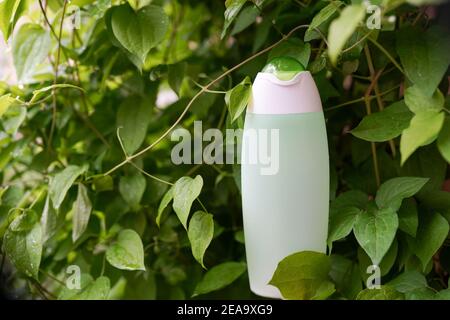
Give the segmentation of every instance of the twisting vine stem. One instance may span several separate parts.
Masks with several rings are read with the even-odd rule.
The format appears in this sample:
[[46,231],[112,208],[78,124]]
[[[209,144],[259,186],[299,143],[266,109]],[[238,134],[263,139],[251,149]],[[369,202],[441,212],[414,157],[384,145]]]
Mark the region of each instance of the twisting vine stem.
[[[159,182],[167,185],[172,186],[175,184],[171,182],[157,177],[149,173],[143,169],[141,168],[132,161],[129,161],[130,164],[140,172],[146,176]],[[121,127],[118,127],[116,132],[119,143],[123,152],[127,159],[129,157],[127,153],[123,144],[123,142],[120,136],[120,131]],[[206,208],[204,204],[202,202],[199,197],[195,198],[205,212],[209,212]]]
[[[380,93],[378,82],[379,77],[383,74],[384,70],[384,68],[378,71],[379,75],[377,75],[372,58],[369,47],[367,45],[365,48],[365,52],[367,59],[370,75],[371,80],[373,81],[376,79],[373,86],[373,90],[375,94],[377,103],[378,105],[379,111],[383,111],[384,109],[384,104],[382,99]],[[396,153],[395,142],[391,139],[390,141],[389,139],[389,144],[393,157],[395,157]]]
[[[371,103],[368,97],[369,97],[371,92],[375,86],[382,72],[375,73],[373,68],[373,64],[368,45],[367,44],[364,46],[364,50],[369,67],[371,75],[372,80],[365,94],[365,102],[367,115],[370,115],[372,113],[371,108]],[[373,161],[375,178],[376,182],[377,188],[379,188],[381,184],[377,154],[376,146],[375,142],[371,142],[371,149]]]
[[[61,41],[64,19],[67,6],[67,0],[64,0],[64,2],[62,10],[62,15],[59,28],[59,32],[57,40],[58,40],[58,44],[57,55],[55,64],[54,85],[56,85],[58,80],[58,73],[60,60],[61,50],[62,44],[61,46]],[[56,122],[57,102],[57,98],[56,93],[53,89],[52,96],[53,96],[52,107],[52,120],[50,132],[48,142],[49,148],[51,151],[52,140],[55,128]]]
[[[50,32],[57,41],[58,43],[58,56],[62,52],[63,56],[67,61],[69,54],[66,47],[61,44],[61,38],[56,32],[48,18],[44,5],[42,4],[42,0],[39,0],[38,2],[42,14],[46,23],[50,30]],[[75,113],[86,125],[89,129],[93,131],[96,136],[109,148],[109,144],[103,136],[94,125],[90,122],[89,118],[83,115],[74,108]],[[74,71],[76,75],[76,81],[81,89],[82,85],[77,61],[75,58],[74,63]],[[56,91],[52,90],[52,95],[32,104],[37,104],[45,101],[50,98],[54,99],[53,100],[52,104],[56,105],[56,96],[55,98]],[[81,92],[82,101],[86,109],[87,103],[87,99],[85,94],[83,90]],[[59,61],[55,69],[55,75],[54,84],[56,84],[56,80],[58,71],[58,67]],[[51,140],[47,138],[47,144],[51,149]],[[61,27],[63,22],[61,21]],[[76,33],[76,29],[74,32]],[[56,108],[52,109],[55,110]]]
[[200,91],[197,92],[187,105],[175,122],[154,142],[140,151],[135,154],[131,155],[127,157],[120,163],[105,173],[103,175],[108,175],[130,162],[134,159],[144,154],[160,143],[181,121],[188,111],[194,102],[207,90],[212,86],[224,78],[231,73],[247,63],[251,61],[257,57],[269,51],[287,39],[291,36],[297,31],[303,28],[308,28],[310,25],[299,25],[291,30],[290,32],[285,35],[278,41],[254,54],[230,69],[224,72],[216,78],[203,87]]

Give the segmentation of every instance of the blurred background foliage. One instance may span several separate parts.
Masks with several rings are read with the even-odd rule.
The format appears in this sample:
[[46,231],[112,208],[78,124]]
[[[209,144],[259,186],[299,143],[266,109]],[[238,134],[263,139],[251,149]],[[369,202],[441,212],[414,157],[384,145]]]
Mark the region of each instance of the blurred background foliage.
[[[450,244],[448,239],[450,214],[450,109],[448,71],[450,46],[449,32],[439,21],[448,20],[448,5],[428,0],[381,0],[369,2],[379,6],[381,29],[369,29],[369,19],[375,13],[365,8],[369,1],[253,0],[202,1],[186,0],[70,0],[4,0],[0,2],[0,30],[3,35],[0,92],[0,200],[1,284],[4,295],[10,298],[61,299],[120,299],[257,298],[249,290],[245,261],[238,165],[174,165],[171,161],[172,142],[163,136],[173,124],[192,130],[194,120],[201,120],[204,128],[242,128],[244,119],[241,106],[248,102],[250,86],[246,77],[253,79],[270,58],[283,55],[295,57],[313,74],[321,95],[327,126],[331,164],[329,261],[327,275],[305,293],[301,280],[295,298],[313,298],[323,281],[331,281],[332,290],[321,298],[344,299],[449,299]],[[383,288],[376,293],[364,291],[370,261],[380,265]],[[64,286],[73,274],[67,266],[81,267],[81,290],[69,289]],[[284,38],[276,47],[259,52]],[[307,278],[287,262],[287,267]]]

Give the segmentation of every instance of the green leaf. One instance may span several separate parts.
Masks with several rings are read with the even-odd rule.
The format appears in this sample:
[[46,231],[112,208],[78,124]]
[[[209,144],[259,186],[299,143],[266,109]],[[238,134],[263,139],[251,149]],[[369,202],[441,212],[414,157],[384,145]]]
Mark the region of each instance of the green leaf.
[[251,82],[249,77],[246,77],[244,80],[226,93],[225,98],[232,121],[233,123],[240,116],[247,106],[249,102],[251,94]]
[[30,277],[37,279],[41,260],[43,244],[42,241],[42,231],[36,213],[30,210],[26,210],[25,212],[14,219],[9,226],[4,235],[3,240],[3,249],[9,259],[19,271]]
[[345,297],[349,299],[354,299],[358,293],[362,290],[362,283],[359,271],[358,264],[342,256],[338,255],[330,255],[331,263],[331,269],[329,274],[336,286],[336,291],[341,294]]
[[430,288],[418,288],[420,289],[415,289],[406,293],[405,292],[405,296],[406,300],[422,300],[420,301],[427,300],[433,300],[437,297],[436,296],[435,290],[434,290]]
[[18,32],[14,36],[12,46],[12,51],[14,64],[16,71],[17,77],[20,81],[27,80],[29,76],[33,75],[36,67],[45,59],[51,48],[51,41],[49,32],[42,28],[40,25],[28,23],[21,26]]
[[203,184],[203,180],[201,176],[197,175],[194,179],[187,177],[183,177],[176,181],[174,188],[174,197],[173,208],[184,228],[187,229],[187,222],[191,207],[193,202],[199,195],[201,191]]
[[81,274],[80,285],[80,289],[68,289],[65,285],[62,290],[58,296],[58,300],[107,300],[110,289],[110,281],[107,277],[103,276],[99,277],[94,281],[89,274]]
[[12,98],[11,95],[12,94],[8,94],[0,96],[0,118],[8,109],[8,108],[16,102],[16,99]]
[[81,182],[78,186],[78,192],[76,200],[73,204],[73,215],[72,222],[73,220],[72,234],[72,239],[74,243],[79,237],[83,234],[87,227],[92,209],[92,205],[88,195],[87,189]]
[[343,4],[341,1],[332,1],[326,6],[317,13],[312,20],[305,34],[305,42],[307,38],[308,39],[314,39],[313,35],[316,31],[315,30],[330,19],[334,14],[338,12],[339,7]]
[[145,272],[130,273],[126,275],[126,283],[125,294],[124,298],[128,300],[155,300],[157,292],[157,286],[155,277],[155,273],[151,271]]
[[437,145],[440,152],[443,158],[449,163],[450,163],[450,118],[446,117],[443,127],[440,133],[437,141]]
[[397,51],[399,55],[407,77],[427,96],[431,96],[435,91],[447,70],[450,63],[450,40],[448,34],[437,29],[432,28],[424,32],[417,28],[405,28],[398,31],[397,47]]
[[400,135],[404,129],[408,128],[410,122],[413,115],[409,110],[403,100],[393,104],[382,111],[364,117],[363,119],[357,127],[350,132],[357,137],[364,140],[374,142],[381,142],[393,139]]
[[332,22],[329,29],[328,40],[328,54],[332,63],[335,65],[339,56],[347,41],[351,36],[358,26],[360,22],[362,22],[366,14],[366,10],[364,5],[349,5],[343,9],[340,16]]
[[90,284],[80,293],[74,298],[77,300],[106,300],[108,296],[110,289],[110,281],[107,277],[103,276],[98,278],[94,281],[94,282]]
[[246,264],[242,262],[226,262],[215,266],[208,271],[197,285],[194,291],[193,296],[204,294],[221,289],[227,286],[233,282],[241,276],[246,270]]
[[447,237],[449,233],[449,223],[443,216],[438,213],[426,215],[420,223],[418,229],[414,247],[414,252],[422,263],[423,269],[424,270],[434,254],[437,252],[444,242]]
[[225,3],[226,11],[225,9],[224,16],[225,20],[221,35],[222,40],[225,36],[227,31],[233,21],[238,15],[243,6],[247,0],[226,0]]
[[82,167],[74,165],[69,165],[63,170],[54,176],[50,181],[49,190],[49,194],[55,209],[58,209],[62,203],[69,189],[77,178],[88,169],[84,166]]
[[405,298],[403,293],[397,291],[393,288],[387,285],[385,285],[380,287],[380,289],[366,289],[360,292],[356,298],[358,300],[404,300]]
[[[398,250],[398,242],[394,239],[391,245],[381,261],[378,265],[380,272],[381,277],[387,275],[392,268],[397,258]],[[373,265],[371,259],[363,249],[360,246],[357,251],[357,255],[359,263],[360,271],[360,275],[364,282],[366,282],[371,274],[367,272],[369,266]]]
[[10,135],[15,136],[18,130],[26,118],[27,114],[27,108],[18,104],[11,104],[8,109],[3,116],[3,120],[2,122],[4,130]]
[[442,112],[438,113],[430,111],[426,112],[423,111],[416,114],[412,119],[408,128],[403,131],[400,144],[401,158],[401,164],[404,164],[405,162],[419,147],[427,145],[433,142],[437,137],[444,123],[445,116]]
[[260,13],[258,8],[255,6],[250,6],[246,7],[241,11],[236,19],[234,26],[230,34],[233,35],[237,34],[241,32],[254,23],[257,17]]
[[357,215],[362,211],[355,207],[349,207],[338,211],[330,212],[329,229],[327,242],[331,252],[332,247],[332,243],[337,240],[344,238],[350,234],[353,228]]
[[448,289],[442,290],[436,294],[435,299],[436,300],[450,300],[450,289],[446,288]]
[[397,212],[400,207],[403,199],[411,197],[414,195],[428,182],[429,178],[409,177],[398,177],[389,180],[383,183],[380,187],[378,191],[375,199],[377,206],[381,209],[390,208]]
[[146,188],[146,180],[144,176],[140,173],[136,173],[128,176],[121,176],[119,183],[119,191],[124,200],[125,200],[132,209],[137,209],[139,206],[141,200]]
[[93,179],[93,188],[96,192],[109,191],[114,189],[114,183],[112,177],[108,175],[106,176],[102,175],[96,176]]
[[171,187],[164,195],[162,199],[158,208],[158,211],[156,219],[156,223],[160,228],[160,221],[163,213],[165,209],[172,200],[173,200],[174,196],[174,187]]
[[351,190],[341,194],[331,203],[330,210],[330,215],[333,215],[335,212],[354,207],[361,209],[365,209],[369,200],[369,196],[363,192],[359,190]]
[[136,97],[132,97],[125,100],[120,106],[117,113],[117,125],[119,129],[119,133],[125,150],[128,155],[132,154],[143,144],[151,118],[152,108],[147,100]]
[[188,235],[189,240],[191,244],[192,253],[195,259],[205,268],[203,261],[203,257],[213,237],[214,231],[214,223],[212,214],[206,213],[202,211],[196,211],[193,215],[189,222]]
[[125,229],[120,232],[116,242],[110,246],[106,252],[106,258],[109,263],[113,266],[119,269],[126,270],[145,270],[144,261],[144,254],[143,245],[141,239],[138,234],[134,231],[130,229]]
[[111,14],[111,25],[112,31],[118,42],[127,50],[136,56],[139,61],[143,64],[149,51],[159,43],[163,39],[168,28],[169,21],[167,16],[161,7],[153,5],[146,6],[135,12],[129,5],[120,5],[113,8]]
[[290,38],[283,42],[279,45],[272,49],[269,53],[267,61],[271,61],[273,58],[287,56],[293,58],[300,62],[304,66],[308,65],[311,53],[311,47],[309,43],[305,43],[301,40],[297,38]]
[[168,82],[171,88],[178,94],[179,94],[186,71],[187,67],[187,63],[185,62],[179,62],[181,63],[172,64],[168,65]]
[[436,90],[434,94],[431,97],[424,94],[417,85],[415,85],[410,87],[405,90],[405,102],[406,104],[412,112],[417,113],[425,111],[433,111],[438,112],[443,109],[444,103],[444,97],[440,90]]
[[370,257],[374,265],[378,265],[389,249],[395,236],[398,226],[398,217],[394,210],[390,208],[379,209],[369,208],[370,209],[359,214],[354,225],[354,233],[357,240],[360,245]]
[[418,289],[427,288],[427,281],[424,275],[416,271],[406,271],[398,276],[387,284],[392,287],[398,291],[404,293],[412,291]]
[[47,195],[42,213],[40,222],[42,229],[42,240],[44,244],[49,239],[55,235],[58,225],[59,219],[58,211],[54,209],[51,203],[49,194]]
[[5,0],[0,3],[0,30],[3,34],[3,37],[6,41],[12,33],[15,25],[21,14],[24,10],[26,6],[26,1],[20,0]]
[[[322,253],[309,251],[303,251],[288,256],[279,262],[276,270],[269,284],[276,286],[280,291],[282,295],[285,299],[294,299],[305,300],[321,298],[325,298],[334,292],[334,287],[329,280],[329,274],[331,267],[330,257]],[[330,285],[333,288],[330,290]]]
[[403,203],[398,212],[399,222],[399,229],[403,231],[413,237],[417,236],[416,235],[419,221],[418,220],[418,212],[417,207],[413,199],[406,199]]

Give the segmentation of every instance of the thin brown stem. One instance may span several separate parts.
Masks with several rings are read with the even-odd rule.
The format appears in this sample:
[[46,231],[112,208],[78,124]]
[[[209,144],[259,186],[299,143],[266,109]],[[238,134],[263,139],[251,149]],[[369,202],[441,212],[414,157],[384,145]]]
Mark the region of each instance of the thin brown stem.
[[[342,108],[342,107],[350,105],[361,102],[364,102],[366,98],[370,101],[376,98],[377,97],[373,95],[371,96],[358,98],[329,108],[324,109],[325,113],[326,112]],[[383,96],[390,93],[395,90],[396,90],[401,86],[396,86],[394,87],[389,89],[381,93],[380,92],[380,96]]]
[[[61,40],[63,28],[63,24],[67,5],[67,0],[64,0],[63,8],[62,11],[62,15],[59,28],[58,43],[57,55],[55,64],[54,85],[56,85],[58,81],[58,73],[60,60],[61,50]],[[49,136],[49,140],[48,142],[50,150],[51,150],[52,140],[55,128],[56,123],[57,107],[57,101],[56,92],[54,89],[52,92],[53,97],[52,110],[52,119],[50,132]]]
[[[378,161],[376,148],[376,144],[373,142],[371,142],[371,151],[373,160],[374,172],[377,188],[379,188],[381,184]],[[366,109],[368,115],[372,114],[371,113],[371,107],[369,99],[365,99]]]
[[45,275],[47,277],[51,279],[60,285],[64,287],[67,285],[61,280],[57,278],[51,274],[42,269],[39,269],[39,271]]
[[170,182],[163,179],[157,177],[149,173],[142,169],[134,163],[135,162],[130,161],[130,164],[143,174],[150,178],[162,183],[165,184],[172,186],[174,184]]
[[[371,102],[368,98],[374,87],[378,79],[382,72],[375,73],[369,49],[367,45],[365,45],[364,48],[365,53],[372,79],[372,81],[367,90],[365,96],[365,102],[367,115],[370,115],[372,113],[371,106]],[[376,146],[375,142],[371,142],[371,149],[373,161],[375,178],[376,182],[377,188],[379,188],[381,184],[377,154]]]
[[174,18],[173,21],[173,25],[171,33],[169,39],[169,41],[163,56],[163,61],[164,65],[168,61],[169,57],[169,53],[171,52],[171,48],[174,46],[178,29],[179,23],[181,22],[182,18],[182,9],[178,14],[177,7],[177,1],[172,1],[173,13]]
[[362,43],[365,39],[371,35],[372,31],[370,31],[366,34],[359,40],[352,45],[347,48],[343,50],[342,50],[341,54],[344,53],[345,53],[351,50]]
[[[382,74],[384,70],[384,68],[376,72],[374,66],[369,47],[366,45],[364,49],[366,55],[371,78],[372,80],[373,86],[373,90],[375,94],[379,110],[379,111],[383,111],[384,109],[384,104],[380,94],[378,83],[378,79]],[[391,139],[388,143],[390,147],[393,157],[395,157],[396,153],[395,142]]]

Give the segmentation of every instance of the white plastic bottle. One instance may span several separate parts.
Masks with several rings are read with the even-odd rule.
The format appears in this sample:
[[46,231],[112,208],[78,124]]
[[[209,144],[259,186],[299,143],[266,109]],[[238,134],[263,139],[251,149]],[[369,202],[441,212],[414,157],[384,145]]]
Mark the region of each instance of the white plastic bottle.
[[[274,298],[282,298],[278,288],[268,284],[279,262],[288,255],[304,250],[325,252],[328,227],[329,195],[329,160],[325,122],[319,93],[311,75],[297,60],[287,57],[281,57],[273,60],[257,75],[252,88],[252,98],[246,113],[241,163],[241,173],[244,231],[248,269],[251,290],[257,295]],[[255,131],[259,137],[255,146]],[[271,152],[270,157],[263,157]],[[254,161],[257,154],[258,161]]]

